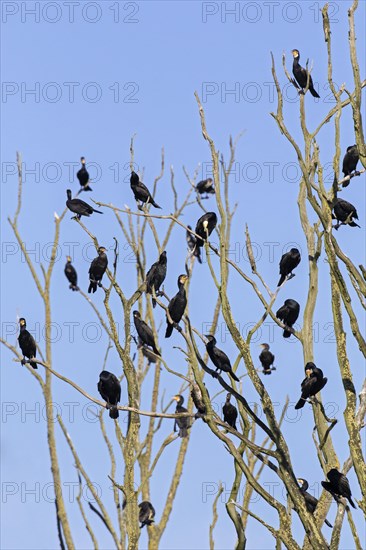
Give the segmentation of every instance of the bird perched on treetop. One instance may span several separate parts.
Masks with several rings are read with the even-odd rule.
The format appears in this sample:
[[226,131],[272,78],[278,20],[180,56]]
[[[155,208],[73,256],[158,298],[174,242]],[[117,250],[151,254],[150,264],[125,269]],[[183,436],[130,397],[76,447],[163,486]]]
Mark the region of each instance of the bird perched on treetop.
[[[201,253],[200,248],[197,244],[197,240],[195,236],[190,231],[186,231],[186,239],[189,251],[190,251],[192,256],[193,254],[197,259],[199,263],[202,263]],[[192,227],[190,225],[186,225],[189,230],[192,230]]]
[[139,180],[139,175],[132,170],[130,180],[130,185],[135,197],[136,201],[140,201],[143,203],[147,203],[152,204],[156,208],[162,209],[154,200],[150,192],[146,186]]
[[278,283],[278,287],[282,285],[286,278],[291,274],[291,278],[294,276],[293,271],[299,264],[301,260],[301,256],[299,250],[296,248],[291,248],[288,252],[282,255],[279,265],[280,271],[281,276]]
[[152,347],[155,354],[161,356],[157,348],[156,349],[155,341],[152,329],[148,326],[146,322],[142,320],[139,311],[135,310],[134,309],[133,314],[135,327],[137,331],[139,338],[142,343]]
[[[157,296],[158,296],[160,287],[164,281],[166,276],[167,270],[167,256],[166,251],[163,251],[160,256],[158,261],[154,263],[148,271],[146,275],[146,293],[152,294],[153,287]],[[152,304],[155,309],[156,304],[156,300],[152,297]]]
[[338,223],[333,227],[337,230],[342,225],[348,225],[352,227],[360,227],[357,223],[353,221],[353,218],[358,219],[357,209],[350,203],[342,199],[336,198],[333,202],[333,211],[332,218],[337,220]]
[[223,351],[216,347],[217,341],[213,335],[204,335],[208,340],[206,347],[207,352],[211,360],[216,367],[216,371],[219,375],[223,371],[228,373],[233,379],[239,382],[239,379],[236,375],[232,370],[231,364],[229,359],[227,355]]
[[[302,67],[299,63],[300,57],[300,52],[296,49],[292,50],[293,60],[293,74],[303,93],[306,87],[307,83],[307,77],[308,73],[306,69]],[[320,97],[314,88],[312,78],[309,73],[309,90],[312,96],[316,98]]]
[[71,263],[71,257],[67,255],[67,261],[65,267],[64,272],[67,278],[70,283],[69,288],[73,290],[73,291],[77,291],[80,289],[77,285],[77,273],[75,269]]
[[217,222],[217,215],[213,212],[208,212],[200,217],[196,224],[195,233],[200,236],[196,239],[197,243],[197,246],[202,247],[204,243],[212,232],[216,226]]
[[98,247],[98,255],[91,263],[89,270],[89,278],[90,282],[88,290],[88,293],[95,293],[97,289],[97,286],[102,286],[101,281],[106,270],[108,265],[108,259],[106,253],[106,248],[102,247]]
[[333,468],[327,473],[327,477],[329,482],[322,481],[321,483],[324,489],[328,491],[339,504],[340,500],[339,497],[343,496],[348,499],[352,507],[356,508],[356,506],[352,500],[352,495],[348,479],[344,474],[340,473],[337,469]]
[[184,313],[187,304],[187,300],[185,288],[185,284],[188,279],[187,275],[183,274],[178,277],[177,285],[178,283],[178,293],[169,301],[168,309],[170,317],[174,324],[172,324],[169,320],[167,315],[166,319],[167,325],[165,336],[165,338],[169,338],[171,335],[175,324],[179,323]]
[[153,522],[154,524],[155,511],[154,507],[152,505],[149,501],[143,501],[138,505],[139,507],[139,522],[141,523],[140,528],[141,530],[145,525],[150,526]]
[[21,362],[22,366],[26,364],[26,360],[25,357],[29,358],[29,362],[33,369],[37,369],[37,363],[32,360],[36,358],[36,343],[33,337],[26,328],[26,322],[25,318],[20,318],[19,321],[20,329],[20,333],[18,337],[18,342],[23,355],[23,358]]
[[85,165],[85,157],[81,157],[81,167],[77,173],[78,174],[76,174],[83,191],[92,191],[92,189],[89,185],[89,181],[90,177]]
[[263,343],[259,345],[262,349],[262,351],[259,356],[259,359],[262,365],[263,369],[263,374],[268,375],[270,375],[272,370],[276,370],[275,367],[272,367],[273,364],[275,359],[275,356],[269,351],[270,347],[268,343]]
[[[300,485],[300,490],[304,497],[307,509],[311,514],[314,514],[318,501],[314,496],[307,492],[309,485],[306,479],[298,478],[297,480]],[[328,520],[324,519],[325,524],[331,528],[332,528],[332,526]]]
[[120,383],[118,379],[114,374],[104,370],[100,374],[100,378],[98,383],[97,388],[102,398],[106,401],[107,407],[105,408],[109,409],[109,414],[110,418],[115,419],[119,418],[119,412],[117,406],[121,396],[121,388]]
[[[352,174],[354,172],[359,173],[355,171],[359,160],[359,155],[358,150],[356,145],[347,147],[346,153],[343,159],[343,163],[342,170],[345,177]],[[347,187],[350,183],[350,179],[349,179],[343,183],[343,187]]]
[[212,178],[208,178],[204,180],[201,180],[196,186],[196,191],[201,195],[205,194],[206,192],[206,197],[207,199],[209,194],[215,194],[215,189],[213,184],[213,180]]
[[[300,310],[300,306],[298,302],[292,299],[287,299],[282,307],[277,311],[276,316],[279,319],[285,324],[288,329],[292,329],[293,326],[297,319],[299,315]],[[289,338],[292,333],[290,330],[284,329],[283,336],[285,338]]]
[[224,421],[229,425],[236,430],[237,430],[236,422],[238,414],[238,412],[235,406],[230,403],[231,398],[231,394],[229,393],[228,392],[225,403],[222,409]]
[[306,378],[302,381],[301,386],[301,397],[295,406],[295,409],[301,409],[305,404],[306,400],[310,397],[314,396],[323,389],[327,382],[327,378],[324,377],[321,369],[317,368],[313,362],[308,362],[305,366],[305,370]]
[[[188,436],[188,430],[191,426],[191,422],[189,417],[175,418],[174,431],[176,431],[178,425],[179,431],[178,435],[183,438]],[[188,412],[184,406],[183,408],[184,397],[178,394],[173,397],[173,400],[177,401],[177,404],[175,412],[178,414]]]
[[76,198],[72,199],[72,194],[70,189],[68,189],[67,194],[68,200],[66,201],[66,205],[69,210],[76,214],[76,218],[79,219],[83,216],[88,217],[93,213],[103,214],[104,213],[95,209],[84,201]]

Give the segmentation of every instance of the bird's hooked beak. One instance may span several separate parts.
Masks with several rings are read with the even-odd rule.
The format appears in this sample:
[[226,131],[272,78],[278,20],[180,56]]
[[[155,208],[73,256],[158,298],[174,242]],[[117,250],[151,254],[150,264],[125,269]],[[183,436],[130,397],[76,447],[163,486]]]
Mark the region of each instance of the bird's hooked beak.
[[67,256],[66,258],[67,262],[71,262],[72,261],[70,256]]
[[312,369],[306,369],[305,373],[308,378],[310,377],[313,371]]
[[299,53],[298,50],[294,49],[293,51],[292,49],[292,54],[294,58],[295,58],[299,57]]
[[20,319],[19,324],[21,325],[19,326],[24,326],[26,324],[24,319]]
[[172,397],[172,399],[178,402],[180,398],[178,395],[176,395]]

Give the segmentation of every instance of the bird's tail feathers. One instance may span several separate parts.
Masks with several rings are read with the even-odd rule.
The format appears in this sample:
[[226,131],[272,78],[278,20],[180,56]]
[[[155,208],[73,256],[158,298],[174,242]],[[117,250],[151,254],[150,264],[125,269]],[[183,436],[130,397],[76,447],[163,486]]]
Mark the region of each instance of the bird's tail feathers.
[[280,287],[283,283],[285,281],[286,277],[285,275],[281,275],[281,276],[278,283],[277,287]]
[[110,418],[115,419],[117,419],[119,416],[119,412],[117,406],[110,406],[109,413]]
[[34,361],[30,360],[30,365],[31,365],[33,369],[38,369],[37,363]]
[[300,409],[304,407],[306,400],[304,398],[300,398],[296,405],[295,404],[295,409]]
[[240,382],[239,378],[236,376],[234,372],[230,371],[229,375],[230,373],[230,375],[235,381]]
[[88,289],[88,293],[92,293],[91,292],[95,293],[97,289],[97,282],[93,281],[90,281],[89,287]]
[[169,338],[171,335],[173,331],[173,325],[169,323],[167,325],[165,336],[165,338]]

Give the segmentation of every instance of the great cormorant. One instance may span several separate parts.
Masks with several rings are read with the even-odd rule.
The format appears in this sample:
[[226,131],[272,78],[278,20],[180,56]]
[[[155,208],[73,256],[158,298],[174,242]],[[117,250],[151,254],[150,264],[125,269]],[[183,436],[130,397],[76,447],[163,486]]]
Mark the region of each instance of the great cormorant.
[[[146,275],[146,292],[152,295],[152,289],[155,288],[155,293],[158,297],[160,287],[164,281],[166,276],[167,270],[167,256],[166,251],[163,251],[160,256],[158,261],[154,263],[148,271]],[[156,301],[153,297],[152,302],[154,309],[156,305]]]
[[102,214],[104,213],[95,209],[84,201],[80,199],[76,198],[72,199],[72,194],[70,189],[67,189],[67,195],[68,199],[66,203],[67,208],[72,212],[76,214],[76,218],[79,219],[83,216],[88,217],[95,212],[96,213]]
[[98,255],[91,263],[89,270],[89,278],[90,282],[88,290],[88,293],[95,293],[97,289],[97,286],[102,286],[101,281],[106,270],[108,265],[108,259],[106,253],[106,249],[103,247],[98,247]]
[[92,189],[89,185],[89,181],[90,177],[85,165],[85,157],[81,157],[81,167],[77,173],[78,174],[76,174],[83,191],[92,191]]
[[305,370],[306,378],[302,381],[301,386],[301,397],[295,406],[295,409],[301,409],[305,404],[306,400],[310,397],[314,396],[323,389],[327,382],[327,378],[323,376],[322,370],[316,367],[316,365],[312,362],[308,362],[305,366]]
[[357,223],[353,221],[353,218],[358,219],[357,209],[350,203],[342,199],[336,198],[333,203],[333,211],[332,218],[337,220],[338,223],[333,227],[337,230],[342,225],[348,225],[352,227],[360,227]]
[[[299,63],[300,57],[300,52],[296,49],[292,50],[293,60],[293,74],[302,91],[306,88],[307,82],[307,73],[306,69],[302,67]],[[309,74],[309,90],[312,96],[316,98],[320,97],[314,88],[312,78]]]
[[[343,163],[342,170],[345,177],[351,174],[356,171],[357,164],[359,160],[358,146],[354,145],[347,147],[346,153],[343,159]],[[350,183],[350,179],[343,183],[343,187],[347,187]]]
[[239,382],[239,379],[236,375],[232,370],[231,364],[229,359],[227,355],[220,349],[216,347],[217,341],[213,335],[207,335],[205,336],[208,340],[206,345],[206,349],[209,356],[216,368],[216,373],[217,371],[219,375],[223,371],[228,373],[233,379]]
[[[191,422],[189,417],[175,418],[174,431],[177,431],[177,426],[179,429],[179,434],[178,432],[179,437],[183,438],[188,436],[188,430],[191,426]],[[177,401],[177,404],[175,412],[176,414],[188,412],[184,406],[183,408],[184,397],[178,394],[173,397],[173,400]]]
[[139,338],[142,343],[152,347],[155,354],[161,356],[156,346],[153,332],[151,328],[147,324],[143,319],[142,321],[139,311],[135,310],[134,309],[133,314],[134,322]]
[[259,345],[262,347],[262,351],[259,356],[259,359],[263,368],[263,374],[268,375],[270,375],[272,370],[275,370],[275,367],[272,367],[273,364],[275,359],[275,356],[269,351],[270,347],[268,343],[263,343]]
[[71,257],[67,255],[67,261],[65,267],[64,272],[67,278],[70,283],[69,288],[73,290],[73,291],[77,291],[80,289],[77,285],[77,273],[71,262]]
[[150,526],[153,522],[154,524],[155,511],[154,507],[152,505],[149,501],[143,501],[138,505],[139,507],[139,522],[141,523],[140,528],[140,529],[144,527],[145,525]]
[[213,212],[208,212],[199,218],[196,225],[195,232],[199,237],[197,239],[197,246],[201,247],[204,245],[204,241],[206,241],[208,237],[212,232],[216,226],[217,222],[217,215]]
[[[186,239],[188,247],[190,253],[196,257],[199,263],[202,263],[201,253],[200,248],[197,244],[197,240],[195,236],[187,230],[186,235]],[[189,225],[186,227],[192,231],[192,227]]]
[[215,194],[215,190],[212,178],[207,178],[207,179],[199,181],[196,186],[196,190],[200,195],[207,194],[206,199],[209,194]]
[[[178,277],[178,292],[170,301],[168,307],[169,314],[172,320],[175,324],[179,323],[184,313],[187,304],[187,300],[185,288],[185,284],[188,279],[187,275],[183,274]],[[169,320],[167,315],[166,321],[167,323],[165,338],[169,338],[172,333],[174,325]]]
[[352,500],[352,495],[348,479],[344,474],[340,473],[337,469],[333,468],[327,474],[328,482],[321,481],[323,488],[329,492],[338,503],[340,501],[338,497],[343,497],[347,498],[352,507],[356,509],[356,506]]
[[301,256],[299,250],[296,248],[291,248],[291,250],[286,253],[282,255],[279,265],[280,274],[281,276],[278,283],[278,287],[282,285],[286,278],[291,274],[294,276],[292,273],[294,269],[298,266],[301,260]]
[[[314,514],[318,501],[314,496],[307,492],[307,490],[309,486],[308,481],[302,478],[298,478],[297,480],[300,485],[300,490],[304,497],[307,509],[311,514]],[[333,527],[327,519],[324,519],[325,524],[331,528]]]
[[[297,319],[299,315],[300,310],[300,306],[298,302],[292,299],[287,299],[282,307],[277,311],[276,316],[279,320],[281,320],[288,329],[292,329],[293,326]],[[292,333],[290,330],[284,329],[283,336],[285,338],[289,338]]]
[[138,174],[133,171],[131,173],[130,182],[131,188],[134,194],[136,201],[140,201],[143,203],[151,204],[156,208],[162,209],[154,200],[150,192],[146,186],[139,180]]
[[236,423],[238,412],[235,406],[230,403],[231,398],[231,394],[229,393],[228,392],[225,403],[222,409],[224,421],[229,425],[236,430],[237,430]]
[[21,362],[22,365],[25,365],[26,361],[25,357],[27,357],[32,368],[37,369],[37,363],[31,359],[36,359],[36,343],[33,337],[26,328],[26,322],[25,318],[20,318],[19,321],[20,329],[20,333],[18,337],[18,342],[23,355],[23,358]]

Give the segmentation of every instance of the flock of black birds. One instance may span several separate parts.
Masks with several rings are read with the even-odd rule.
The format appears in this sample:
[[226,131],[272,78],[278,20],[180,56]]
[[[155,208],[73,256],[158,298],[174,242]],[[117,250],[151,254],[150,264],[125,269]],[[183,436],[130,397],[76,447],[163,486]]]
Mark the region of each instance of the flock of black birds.
[[[189,225],[186,237],[189,252],[202,264],[201,249],[217,225],[217,215],[213,212],[206,212],[197,222],[194,233]],[[301,384],[301,396],[294,408],[301,409],[307,401],[317,404],[316,395],[328,383],[322,372],[312,361],[305,365],[305,378]],[[179,324],[184,314],[187,304],[185,285],[188,279],[188,275],[182,274],[178,276],[178,292],[169,302],[167,308],[165,337],[170,338],[174,328],[180,329]],[[119,380],[113,373],[103,370],[100,374],[97,389],[104,400],[111,419],[119,418],[118,404],[121,398],[121,386]],[[133,313],[134,324],[138,335],[138,347],[150,363],[154,363],[161,355],[157,347],[153,332],[136,309]],[[146,293],[152,296],[152,306],[156,307],[157,297],[162,295],[161,288],[167,275],[167,254],[164,250],[146,274]],[[228,355],[216,346],[216,338],[211,334],[206,336],[206,352],[217,370],[212,375],[218,377],[223,371],[236,381],[241,381],[233,371]],[[322,483],[323,488],[329,492],[338,503],[341,497],[346,497],[354,508],[348,479],[334,468],[327,473],[328,481]],[[102,280],[109,264],[105,247],[99,247],[97,256],[91,263],[89,270],[89,284],[88,293],[95,293],[102,284]],[[276,312],[276,316],[284,325],[283,338],[289,338],[294,331],[293,327],[299,317],[300,305],[295,299],[286,299],[283,306]],[[332,218],[336,220],[335,230],[342,225],[359,226],[353,221],[359,217],[354,206],[345,200],[336,198],[332,205]],[[36,343],[32,335],[26,330],[26,320],[22,317],[19,321],[20,329],[18,340],[23,355],[22,364],[26,364],[26,357],[33,368],[37,370],[36,353]],[[302,259],[298,249],[293,248],[282,256],[279,265],[280,278],[278,282],[278,288],[295,276],[293,272]],[[130,184],[139,210],[148,205],[160,209],[147,187],[140,180],[138,174],[132,171],[130,179]],[[298,50],[293,50],[293,73],[297,83],[303,93],[307,85],[312,97],[319,98],[310,75],[299,63],[300,55]],[[68,188],[66,205],[79,221],[83,215],[88,217],[94,213],[104,214],[79,198],[72,198],[72,192]],[[356,169],[359,158],[356,144],[347,148],[342,167],[344,176],[351,176],[343,183],[343,187],[348,187],[351,177],[359,174]],[[230,402],[232,395],[228,393],[222,410],[224,421],[237,431],[238,409]],[[263,343],[259,358],[264,376],[273,372],[275,358],[267,343]],[[192,380],[191,396],[197,411],[195,417],[205,421],[206,409],[199,386]],[[142,527],[154,523],[155,510],[150,502],[144,501],[139,504],[139,519]],[[80,186],[80,191],[91,191],[89,174],[86,168],[85,158],[81,156],[81,169],[76,173]],[[298,479],[300,489],[304,497],[308,511],[314,513],[318,500],[307,492],[309,485],[305,479]],[[79,291],[77,273],[68,255],[64,272],[70,284],[69,288],[74,291]],[[190,416],[175,418],[174,431],[178,430],[179,437],[187,437],[192,423]],[[196,191],[205,199],[216,192],[212,178],[208,178],[196,184]],[[187,413],[182,395],[176,395],[172,398],[177,402],[175,413]],[[326,524],[331,527],[330,523],[325,519]]]

